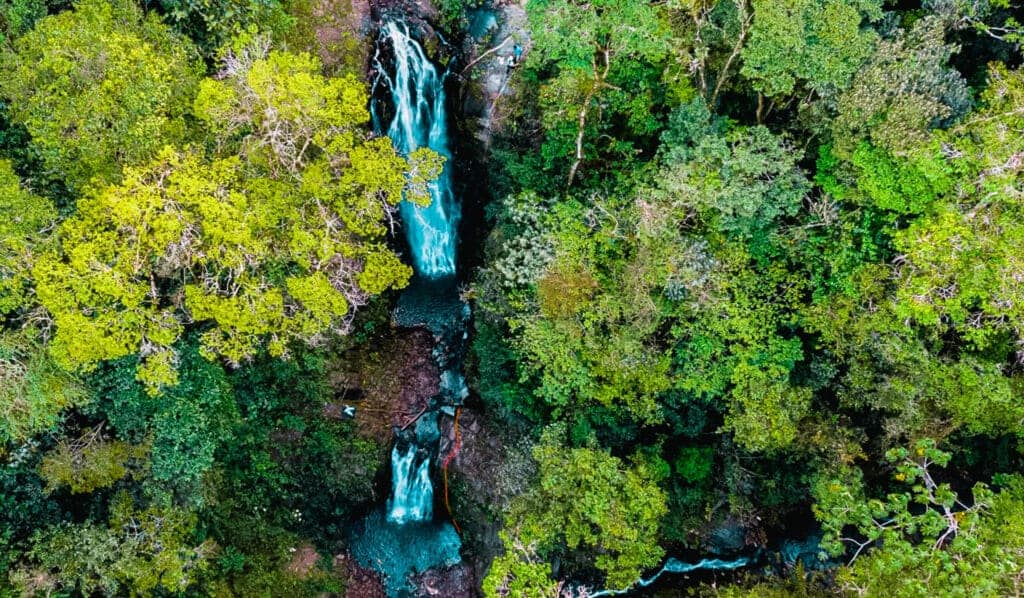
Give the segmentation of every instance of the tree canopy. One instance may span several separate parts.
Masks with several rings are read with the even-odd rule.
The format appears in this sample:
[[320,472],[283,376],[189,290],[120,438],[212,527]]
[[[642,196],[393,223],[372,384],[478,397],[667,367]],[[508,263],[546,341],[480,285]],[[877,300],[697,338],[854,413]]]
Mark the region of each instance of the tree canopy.
[[[1024,593],[1024,81],[1020,8],[1007,0],[528,0],[446,0],[373,4],[355,0],[0,0],[0,596],[291,596],[466,595],[553,598],[622,593],[707,596],[1006,596]],[[399,14],[444,84],[446,120],[421,121],[452,163],[426,148],[403,155],[383,132],[392,110],[382,86],[394,81],[394,50],[374,29]],[[450,182],[461,211],[456,276],[439,280],[414,273],[406,231],[418,213],[399,204],[427,205],[437,180]],[[362,556],[358,543],[388,539],[417,558],[459,535],[461,563],[403,577]],[[434,520],[398,526],[380,513],[410,471],[433,490]],[[412,455],[407,473],[387,455]],[[415,102],[441,90],[408,89]]]
[[121,167],[153,158],[165,144],[182,142],[187,136],[186,115],[202,70],[190,43],[171,32],[155,15],[145,15],[133,3],[84,0],[67,11],[40,19],[33,29],[15,40],[13,49],[4,59],[0,91],[8,100],[12,120],[28,130],[46,168],[76,189],[85,187],[95,176],[99,185],[119,181]]
[[[425,178],[436,172],[435,163],[418,156],[414,169],[384,139],[368,139],[358,130],[368,119],[365,90],[353,79],[328,80],[318,74],[315,58],[274,52],[244,68],[236,89],[227,81],[204,81],[196,101],[199,116],[226,115],[213,132],[221,138],[239,138],[236,156],[208,156],[201,149],[165,147],[151,163],[125,168],[121,181],[87,193],[57,231],[58,247],[42,256],[33,268],[39,300],[58,328],[50,349],[59,363],[71,369],[90,369],[100,362],[135,354],[142,357],[139,375],[153,390],[176,382],[174,345],[188,326],[213,324],[201,334],[204,354],[240,363],[265,345],[273,355],[283,355],[292,340],[315,341],[330,330],[345,331],[356,309],[372,296],[406,284],[412,272],[384,242],[392,212],[406,190],[422,193]],[[259,99],[258,89],[272,95]]]

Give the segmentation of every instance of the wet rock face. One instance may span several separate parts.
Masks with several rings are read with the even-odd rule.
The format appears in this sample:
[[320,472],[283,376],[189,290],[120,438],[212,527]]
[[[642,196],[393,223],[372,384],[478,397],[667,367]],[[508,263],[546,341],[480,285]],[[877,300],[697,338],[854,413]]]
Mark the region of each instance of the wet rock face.
[[477,119],[476,138],[487,148],[491,138],[503,125],[507,110],[516,90],[516,72],[528,55],[531,45],[524,2],[507,0],[494,2],[492,6],[472,10],[468,12],[469,25],[462,49],[463,67],[460,73],[467,91],[463,96],[462,115],[468,119],[473,118]]
[[413,18],[429,21],[433,21],[437,19],[439,12],[431,0],[368,0],[375,17],[379,17],[380,13],[385,12],[397,12]]
[[723,555],[737,554],[752,544],[750,536],[752,532],[742,521],[731,517],[720,522],[706,534],[705,548],[710,554]]
[[415,432],[416,444],[420,446],[431,446],[436,443],[440,435],[438,424],[438,417],[436,412],[429,412],[416,421]]
[[475,589],[478,585],[472,569],[465,564],[445,569],[434,569],[415,577],[413,581],[416,587],[415,596],[419,598],[435,597],[452,598],[475,598],[477,594]]
[[430,0],[368,0],[371,16],[374,22],[379,23],[387,15],[402,15],[402,21],[408,25],[415,38],[423,40],[425,48],[432,59],[436,57],[436,52],[432,51],[431,43],[437,36],[434,26],[439,17],[439,12]]
[[802,539],[787,539],[782,542],[779,552],[783,563],[786,567],[791,569],[799,563],[805,571],[825,571],[839,564],[836,560],[828,556],[822,548],[820,543],[822,538],[821,534],[816,533]]
[[351,351],[332,364],[331,384],[335,392],[335,399],[324,407],[325,416],[346,417],[345,407],[353,407],[357,433],[386,445],[391,444],[394,429],[410,428],[415,416],[422,412],[439,390],[440,371],[431,354],[434,343],[434,335],[423,329],[391,329],[372,341],[373,351]]
[[498,534],[502,526],[502,517],[494,515],[504,511],[511,499],[525,491],[525,487],[534,477],[536,464],[530,456],[530,442],[521,440],[518,433],[490,423],[479,412],[463,407],[459,412],[457,435],[454,417],[442,416],[440,428],[441,434],[439,461],[448,463],[450,503],[452,517],[460,526],[466,565],[472,567],[476,579],[483,579],[493,558],[505,550]]

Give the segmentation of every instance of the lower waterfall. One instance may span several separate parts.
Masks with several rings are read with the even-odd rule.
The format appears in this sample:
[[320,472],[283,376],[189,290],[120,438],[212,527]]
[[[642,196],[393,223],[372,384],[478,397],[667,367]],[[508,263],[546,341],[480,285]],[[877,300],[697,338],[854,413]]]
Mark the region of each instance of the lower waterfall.
[[415,445],[410,444],[406,452],[400,452],[397,443],[392,451],[391,461],[392,467],[392,494],[387,503],[387,521],[401,525],[410,522],[428,521],[432,519],[433,507],[433,488],[430,476],[430,459],[420,459],[417,465],[418,452]]

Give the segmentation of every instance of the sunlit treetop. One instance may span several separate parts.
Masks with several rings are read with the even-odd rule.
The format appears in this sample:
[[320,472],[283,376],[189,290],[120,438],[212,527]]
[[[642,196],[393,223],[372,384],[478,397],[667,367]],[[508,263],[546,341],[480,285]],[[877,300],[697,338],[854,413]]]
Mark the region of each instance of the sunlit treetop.
[[440,163],[432,153],[418,153],[410,162],[398,156],[386,138],[368,138],[363,131],[368,119],[365,88],[353,78],[329,79],[319,76],[319,62],[310,56],[275,53],[253,58],[229,79],[204,83],[196,104],[199,114],[219,124],[212,131],[225,155],[208,157],[198,150],[165,148],[154,162],[125,169],[122,183],[94,190],[79,201],[78,212],[59,227],[59,247],[39,260],[35,268],[39,298],[57,326],[50,350],[64,367],[89,369],[99,362],[137,353],[144,358],[138,375],[153,389],[176,382],[174,344],[189,325],[202,327],[202,353],[238,364],[265,345],[273,355],[283,355],[292,340],[317,341],[330,331],[345,333],[356,309],[378,293],[404,286],[413,272],[385,243],[394,208],[405,192],[421,201],[427,178],[436,174]]
[[749,40],[742,51],[743,65],[741,73],[751,81],[753,88],[769,97],[787,95],[802,87],[821,93],[844,88],[869,54],[877,37],[874,31],[861,25],[881,18],[880,2],[874,0],[753,0],[754,18]]
[[49,201],[30,192],[22,185],[8,161],[0,159],[0,314],[6,314],[30,305],[31,286],[28,274],[37,248],[45,243],[49,232],[55,226],[57,215],[53,206]]

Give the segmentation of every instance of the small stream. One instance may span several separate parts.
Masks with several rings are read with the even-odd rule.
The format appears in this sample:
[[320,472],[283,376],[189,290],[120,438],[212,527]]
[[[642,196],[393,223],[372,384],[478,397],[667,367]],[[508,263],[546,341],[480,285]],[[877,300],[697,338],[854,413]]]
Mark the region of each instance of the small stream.
[[703,559],[695,563],[686,563],[674,558],[669,558],[660,570],[648,578],[642,578],[628,588],[621,590],[604,590],[588,594],[588,598],[593,598],[628,595],[653,585],[665,573],[687,573],[699,570],[707,570],[720,571],[737,569],[749,565],[752,559],[744,557],[732,560]]

